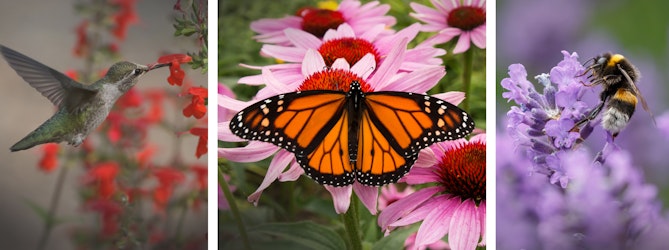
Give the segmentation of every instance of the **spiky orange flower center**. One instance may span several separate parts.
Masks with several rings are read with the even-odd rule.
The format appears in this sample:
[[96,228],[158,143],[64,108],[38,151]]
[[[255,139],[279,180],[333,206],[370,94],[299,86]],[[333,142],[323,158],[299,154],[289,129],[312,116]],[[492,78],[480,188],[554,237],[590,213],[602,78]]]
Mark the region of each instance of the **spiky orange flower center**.
[[375,61],[378,63],[380,56],[374,45],[368,41],[357,38],[340,38],[327,41],[322,44],[318,50],[325,60],[326,65],[331,66],[337,58],[344,58],[350,65],[354,65],[356,63],[367,54],[370,53],[375,56]]
[[445,187],[447,192],[465,199],[471,199],[477,202],[485,200],[486,190],[485,161],[486,153],[485,144],[481,142],[471,142],[458,145],[447,151],[442,158],[438,168],[437,173],[440,177],[440,183]]
[[334,69],[330,70],[326,70],[315,73],[305,79],[299,88],[300,91],[315,90],[331,90],[347,92],[350,90],[350,83],[355,80],[361,84],[361,88],[363,92],[370,92],[371,88],[363,79],[349,71],[338,69]]

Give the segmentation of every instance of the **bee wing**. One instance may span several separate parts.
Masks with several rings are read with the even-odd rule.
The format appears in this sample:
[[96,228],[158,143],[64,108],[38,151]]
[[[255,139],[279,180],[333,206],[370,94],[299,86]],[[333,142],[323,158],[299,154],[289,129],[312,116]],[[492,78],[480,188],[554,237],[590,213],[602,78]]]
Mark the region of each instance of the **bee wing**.
[[655,125],[656,125],[656,121],[655,121],[653,113],[651,112],[649,107],[647,103],[639,89],[635,82],[631,80],[631,79],[625,70],[623,70],[621,66],[618,64],[617,66],[620,71],[630,83],[633,89],[641,103],[645,111],[649,113]]
[[77,99],[77,97],[87,98],[96,95],[94,94],[98,91],[78,82],[56,70],[49,67],[31,58],[4,46],[0,45],[0,51],[11,67],[27,82],[55,105],[59,107],[65,106],[69,110],[75,109],[76,107],[72,100],[66,101],[71,97]]

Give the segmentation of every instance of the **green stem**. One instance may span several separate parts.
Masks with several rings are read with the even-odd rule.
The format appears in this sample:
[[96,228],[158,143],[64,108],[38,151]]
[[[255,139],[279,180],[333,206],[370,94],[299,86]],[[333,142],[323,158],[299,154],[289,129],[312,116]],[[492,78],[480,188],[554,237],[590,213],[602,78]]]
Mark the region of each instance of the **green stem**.
[[218,168],[218,180],[219,184],[228,203],[230,208],[230,210],[237,225],[240,236],[245,249],[251,249],[250,241],[249,241],[246,230],[239,211],[238,207],[237,207],[232,194],[226,181],[223,175],[223,172],[220,166]]
[[175,229],[174,240],[175,238],[178,242],[181,238],[179,237],[182,235],[180,235],[186,215],[188,210],[189,202],[185,202],[182,206],[181,213],[177,222],[176,231]]
[[469,105],[471,98],[470,94],[471,90],[471,81],[473,62],[473,52],[474,48],[473,47],[464,52],[463,57],[464,55],[464,61],[463,66],[464,64],[463,75],[463,90],[466,98],[462,106],[465,111],[469,111]]
[[40,237],[39,243],[37,249],[40,250],[45,248],[46,244],[54,226],[55,226],[55,215],[59,202],[66,177],[69,167],[63,166],[59,174],[54,192],[51,201],[47,217],[45,222],[44,229]]
[[349,237],[349,241],[351,244],[351,249],[356,250],[362,250],[362,244],[360,236],[359,227],[360,223],[359,223],[357,199],[356,195],[352,195],[351,200],[351,205],[346,213],[341,216],[345,226],[346,231]]
[[[297,197],[295,197],[285,196],[291,198],[288,198],[288,218],[293,221],[296,217],[297,211]],[[288,186],[289,190],[287,190],[287,193],[292,193],[295,189],[296,191],[296,181],[295,181],[288,182]]]

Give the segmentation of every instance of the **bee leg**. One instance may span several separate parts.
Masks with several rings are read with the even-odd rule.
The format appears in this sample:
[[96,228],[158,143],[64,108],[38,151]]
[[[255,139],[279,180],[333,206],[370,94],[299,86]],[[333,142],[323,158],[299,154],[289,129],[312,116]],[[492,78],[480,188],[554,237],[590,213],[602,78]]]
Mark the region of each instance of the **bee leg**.
[[601,111],[604,106],[605,102],[603,101],[591,111],[590,114],[583,119],[576,123],[574,127],[579,127],[585,123],[590,121],[596,118],[596,117]]

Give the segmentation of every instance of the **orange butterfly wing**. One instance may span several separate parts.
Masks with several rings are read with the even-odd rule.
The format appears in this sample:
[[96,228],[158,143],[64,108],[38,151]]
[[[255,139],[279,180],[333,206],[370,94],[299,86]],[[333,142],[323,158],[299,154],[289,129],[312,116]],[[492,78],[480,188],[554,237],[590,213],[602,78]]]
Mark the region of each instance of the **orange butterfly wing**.
[[349,158],[348,141],[349,117],[346,107],[348,99],[345,92],[331,91],[305,91],[282,94],[260,101],[246,108],[235,115],[230,123],[230,128],[233,133],[244,139],[269,142],[294,153],[297,161],[303,168],[306,174],[319,183],[337,186],[350,185],[354,180],[353,170]]
[[436,142],[461,138],[470,133],[474,127],[474,123],[467,113],[452,104],[437,98],[419,94],[400,92],[374,92],[365,94],[358,134],[358,143],[356,170],[357,180],[363,184],[378,186],[388,183],[394,183],[407,173],[417,158],[420,150]]

